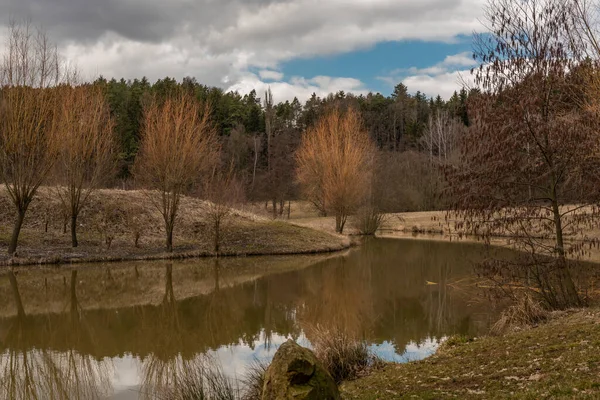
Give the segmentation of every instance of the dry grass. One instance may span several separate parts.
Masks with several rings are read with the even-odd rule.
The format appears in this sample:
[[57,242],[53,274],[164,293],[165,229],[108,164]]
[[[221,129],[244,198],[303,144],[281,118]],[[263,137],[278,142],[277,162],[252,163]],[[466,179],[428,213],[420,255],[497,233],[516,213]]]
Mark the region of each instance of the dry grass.
[[241,381],[244,388],[242,400],[261,400],[266,372],[269,366],[269,363],[263,360],[254,359],[251,364],[247,368],[247,370]]
[[[153,400],[236,400],[240,398],[240,392],[236,382],[226,376],[219,362],[215,359],[203,355],[201,358],[190,361],[185,361],[175,367],[174,375],[178,378],[172,381],[172,384],[165,384],[162,381],[158,386],[153,382],[147,382],[152,391],[144,394],[146,399]],[[159,375],[158,378],[164,378]]]
[[502,334],[510,330],[518,329],[523,327],[536,325],[547,320],[550,314],[550,312],[543,307],[541,303],[533,299],[530,294],[524,294],[516,303],[503,310],[499,319],[491,328],[491,334],[498,335]]
[[338,384],[343,381],[353,380],[368,373],[372,366],[376,365],[380,362],[369,350],[366,341],[353,337],[341,329],[327,329],[319,325],[307,327],[307,335],[310,339],[315,354]]
[[[51,188],[42,188],[28,210],[19,245],[17,257],[13,258],[4,255],[9,242],[14,211],[5,191],[0,188],[0,265],[19,265],[130,260],[174,259],[212,255],[213,248],[212,237],[207,221],[207,202],[191,197],[183,197],[174,235],[174,253],[165,252],[165,230],[162,216],[142,192],[118,190],[99,190],[91,195],[89,203],[81,212],[78,228],[80,247],[73,249],[70,244],[70,235],[64,232],[65,224],[59,200]],[[247,255],[306,254],[342,250],[350,245],[348,238],[308,228],[300,227],[281,221],[273,221],[242,210],[234,210],[228,218],[223,228],[223,243],[220,255]]]

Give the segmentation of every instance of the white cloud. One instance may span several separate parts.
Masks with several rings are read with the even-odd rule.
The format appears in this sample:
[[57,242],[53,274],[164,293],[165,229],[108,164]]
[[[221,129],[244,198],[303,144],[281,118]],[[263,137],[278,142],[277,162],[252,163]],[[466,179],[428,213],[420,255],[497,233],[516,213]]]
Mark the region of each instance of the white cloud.
[[[202,83],[224,87],[250,87],[258,85],[253,78],[248,82],[249,71],[258,69],[259,82],[276,81],[284,94],[288,87],[297,87],[303,91],[341,86],[361,90],[343,78],[328,82],[284,83],[278,71],[282,63],[293,59],[336,54],[367,48],[381,42],[411,40],[453,42],[458,35],[468,35],[480,26],[478,19],[486,0],[200,0],[174,0],[167,2],[156,0],[104,0],[102,7],[92,7],[80,0],[6,0],[0,3],[0,15],[29,18],[45,27],[50,35],[58,39],[61,49],[89,76],[139,78],[146,75],[151,81],[167,76],[181,78],[189,74]],[[446,59],[446,65],[466,66],[466,57],[458,55]],[[421,71],[421,73],[439,75],[442,70]]]
[[461,89],[464,84],[468,85],[472,84],[470,69],[466,68],[476,66],[477,62],[472,57],[471,53],[467,52],[457,54],[448,56],[441,62],[433,66],[424,68],[419,68],[413,67],[405,69],[397,69],[384,76],[377,77],[378,79],[392,86],[400,82],[407,86],[411,92],[415,92],[419,91],[429,96],[440,96],[447,99],[456,91]]
[[462,70],[460,71],[446,72],[438,74],[433,74],[429,75],[425,74],[413,75],[402,80],[403,84],[407,86],[411,92],[419,91],[431,97],[439,95],[445,99],[449,99],[455,91],[459,91],[463,85],[463,80],[469,81],[470,77],[470,70]]
[[450,55],[445,58],[441,65],[449,67],[452,66],[470,67],[478,64],[477,60],[474,60],[471,52],[464,52],[454,55]]
[[260,78],[264,80],[279,81],[283,79],[284,75],[282,72],[270,70],[260,70],[259,73]]
[[343,78],[337,77],[319,76],[309,79],[301,77],[293,77],[287,82],[263,82],[257,74],[247,73],[234,84],[228,87],[226,91],[237,91],[241,93],[247,93],[254,89],[259,94],[264,92],[270,88],[276,102],[290,100],[296,97],[301,101],[306,101],[314,92],[317,96],[324,97],[330,93],[334,93],[339,91],[350,92],[357,94],[366,94],[368,91],[360,80],[352,78]]

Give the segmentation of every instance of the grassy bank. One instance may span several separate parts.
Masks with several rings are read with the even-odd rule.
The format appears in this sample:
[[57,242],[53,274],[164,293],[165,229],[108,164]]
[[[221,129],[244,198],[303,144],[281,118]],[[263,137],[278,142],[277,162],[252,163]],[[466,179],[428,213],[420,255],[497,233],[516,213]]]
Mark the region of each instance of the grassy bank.
[[437,354],[425,360],[406,364],[389,364],[368,376],[342,385],[343,398],[361,400],[415,398],[433,399],[446,398],[480,398],[491,399],[520,398],[524,399],[563,398],[595,399],[600,397],[600,309],[594,309],[557,313],[546,323],[539,326],[499,336],[474,339],[452,338],[445,343]]
[[[19,265],[169,259],[199,257],[213,255],[213,235],[207,214],[207,204],[202,200],[190,197],[183,197],[174,235],[174,253],[165,252],[165,232],[162,217],[149,198],[139,191],[101,190],[93,193],[88,204],[81,213],[78,222],[79,248],[71,248],[70,229],[57,196],[49,189],[43,187],[29,208],[21,234],[16,257],[9,257],[6,252],[12,231],[14,211],[5,191],[0,190],[0,265]],[[341,250],[349,247],[350,241],[345,237],[260,216],[241,210],[234,210],[224,223],[222,229],[221,255],[225,256],[309,254]]]

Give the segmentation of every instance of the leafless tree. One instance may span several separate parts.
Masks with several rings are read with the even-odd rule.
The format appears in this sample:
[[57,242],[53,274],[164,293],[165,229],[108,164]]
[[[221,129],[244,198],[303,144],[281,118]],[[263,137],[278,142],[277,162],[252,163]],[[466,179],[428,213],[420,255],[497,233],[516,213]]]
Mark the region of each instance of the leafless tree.
[[464,130],[464,124],[457,118],[451,116],[448,110],[441,109],[437,109],[429,116],[429,120],[427,126],[421,139],[421,143],[425,150],[429,155],[430,163],[440,165],[449,161],[453,153],[461,131]]
[[296,154],[298,180],[307,199],[323,212],[329,212],[334,214],[336,218],[336,231],[342,233],[348,216],[357,210],[367,199],[371,190],[375,147],[367,132],[363,129],[359,113],[351,108],[342,113],[339,109],[335,109],[320,119],[315,125],[304,133],[300,146]]
[[582,228],[597,221],[600,213],[595,205],[599,195],[600,153],[599,120],[595,111],[585,106],[585,75],[587,71],[581,63],[585,48],[581,41],[569,39],[573,30],[574,3],[560,0],[533,0],[522,2],[506,0],[490,0],[486,11],[489,33],[478,37],[476,51],[481,67],[475,71],[475,79],[483,92],[472,101],[472,125],[462,141],[460,163],[449,172],[450,196],[454,201],[455,214],[465,221],[459,227],[471,233],[509,235],[515,238],[514,244],[527,257],[509,261],[495,259],[482,265],[482,273],[496,283],[501,293],[514,295],[513,287],[523,285],[549,307],[560,308],[582,304],[582,299],[576,283],[579,270],[571,259],[584,251],[583,242],[573,239],[580,235]]
[[221,170],[215,167],[211,174],[207,175],[207,178],[203,184],[203,197],[207,200],[206,205],[206,216],[210,225],[213,237],[213,251],[215,256],[219,256],[221,248],[223,228],[232,211],[232,207],[243,202],[244,194],[244,187],[235,175],[234,165],[232,164],[225,170]]
[[210,106],[201,104],[189,94],[181,93],[170,97],[163,101],[155,98],[144,108],[143,127],[139,155],[136,160],[135,171],[136,176],[145,186],[150,199],[163,217],[166,231],[166,250],[173,251],[173,233],[179,208],[181,196],[194,189],[203,173],[218,160],[219,148],[214,127],[210,119]]
[[90,85],[84,85],[76,87],[67,85],[59,89],[58,137],[59,143],[59,155],[55,170],[57,183],[56,190],[63,206],[70,217],[72,246],[78,247],[77,232],[77,218],[81,210],[86,204],[91,193],[110,177],[114,167],[115,143],[113,132],[113,123],[110,116],[110,111],[101,88]]
[[9,255],[16,252],[20,231],[28,208],[38,189],[48,176],[56,159],[57,152],[56,127],[56,118],[57,90],[50,86],[57,84],[62,75],[56,50],[44,32],[35,29],[28,23],[19,24],[12,21],[9,27],[6,49],[2,59],[0,74],[0,176],[16,209],[17,215],[8,251]]

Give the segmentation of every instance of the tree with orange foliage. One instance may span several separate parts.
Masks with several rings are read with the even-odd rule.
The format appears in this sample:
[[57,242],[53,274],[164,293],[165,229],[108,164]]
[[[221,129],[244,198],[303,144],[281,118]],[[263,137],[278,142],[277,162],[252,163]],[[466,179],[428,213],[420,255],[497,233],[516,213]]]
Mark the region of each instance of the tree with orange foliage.
[[56,49],[43,32],[33,29],[29,23],[19,24],[11,22],[8,34],[7,46],[0,67],[0,176],[16,209],[17,214],[8,252],[12,256],[16,251],[20,232],[26,212],[38,189],[50,173],[57,156],[56,123],[56,90],[51,87],[58,83],[61,75]]
[[338,109],[334,109],[303,134],[302,141],[296,154],[297,168],[297,177],[306,198],[310,201],[323,213],[331,213],[335,215],[336,221],[336,231],[342,233],[348,216],[356,211],[367,200],[371,187],[375,150],[375,146],[368,133],[363,127],[359,113],[353,109],[342,112]]
[[156,97],[144,108],[142,134],[139,152],[135,167],[135,176],[145,186],[149,197],[164,219],[166,234],[166,250],[173,251],[173,233],[182,195],[194,189],[204,171],[208,170],[218,160],[219,148],[215,129],[210,119],[210,107],[202,104],[189,94],[181,93],[169,97],[162,101]]
[[92,192],[104,181],[109,177],[114,167],[115,143],[113,132],[113,123],[110,116],[110,111],[101,87],[90,85],[74,87],[69,85],[59,88],[59,107],[57,119],[59,155],[56,165],[56,190],[67,215],[70,215],[72,247],[78,247],[77,232],[77,218]]

